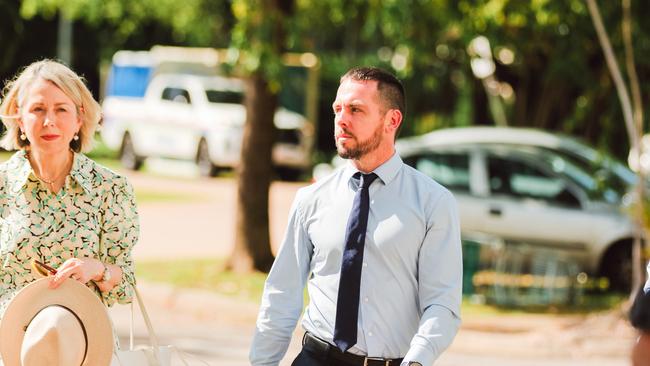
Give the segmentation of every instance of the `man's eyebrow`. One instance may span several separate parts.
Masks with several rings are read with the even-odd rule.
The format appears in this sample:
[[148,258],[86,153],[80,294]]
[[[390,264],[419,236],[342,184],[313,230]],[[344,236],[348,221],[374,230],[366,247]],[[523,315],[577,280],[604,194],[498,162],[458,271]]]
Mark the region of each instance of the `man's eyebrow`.
[[367,105],[363,102],[358,100],[355,100],[350,102],[345,103],[347,102],[336,101],[332,103],[332,107],[341,106],[349,106],[356,107],[363,106]]

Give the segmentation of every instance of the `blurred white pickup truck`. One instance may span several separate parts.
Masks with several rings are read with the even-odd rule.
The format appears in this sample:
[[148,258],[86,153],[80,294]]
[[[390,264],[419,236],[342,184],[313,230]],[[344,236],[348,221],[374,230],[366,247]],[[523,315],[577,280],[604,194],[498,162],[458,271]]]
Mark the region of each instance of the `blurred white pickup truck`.
[[[240,160],[240,152],[246,112],[243,103],[244,90],[242,80],[234,78],[176,73],[155,75],[147,85],[143,96],[108,95],[103,102],[104,123],[101,131],[102,139],[108,147],[119,151],[122,165],[130,169],[138,169],[147,157],[159,157],[195,161],[202,176],[213,176],[223,169],[236,167]],[[273,162],[281,178],[295,179],[311,165],[311,143],[313,139],[312,125],[301,115],[280,107],[275,113],[276,141],[273,150]]]

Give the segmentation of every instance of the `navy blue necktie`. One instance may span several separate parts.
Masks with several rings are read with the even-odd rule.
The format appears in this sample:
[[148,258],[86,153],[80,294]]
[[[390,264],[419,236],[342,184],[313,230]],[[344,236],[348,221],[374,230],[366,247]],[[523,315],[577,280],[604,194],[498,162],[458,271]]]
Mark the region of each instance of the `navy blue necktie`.
[[342,259],[334,334],[334,342],[339,349],[344,352],[357,343],[357,329],[361,275],[369,208],[369,186],[377,177],[375,173],[363,174],[356,172],[354,178],[361,178],[360,186],[355,195],[346,230],[346,241]]

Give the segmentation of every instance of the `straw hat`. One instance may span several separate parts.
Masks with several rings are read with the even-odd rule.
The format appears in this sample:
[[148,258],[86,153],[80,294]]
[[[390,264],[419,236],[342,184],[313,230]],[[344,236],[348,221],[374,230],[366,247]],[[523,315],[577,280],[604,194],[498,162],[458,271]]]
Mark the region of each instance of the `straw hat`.
[[75,280],[66,280],[56,289],[48,288],[50,278],[42,278],[31,283],[19,291],[9,304],[0,323],[0,352],[5,366],[35,365],[39,364],[75,366],[106,366],[110,364],[113,351],[113,335],[111,325],[106,308],[99,299],[89,288]]

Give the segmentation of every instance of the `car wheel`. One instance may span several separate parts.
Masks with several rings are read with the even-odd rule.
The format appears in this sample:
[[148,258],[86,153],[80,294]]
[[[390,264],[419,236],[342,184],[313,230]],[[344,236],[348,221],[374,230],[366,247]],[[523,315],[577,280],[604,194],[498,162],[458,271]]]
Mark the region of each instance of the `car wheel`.
[[123,138],[122,145],[120,151],[120,161],[123,166],[128,169],[132,170],[136,170],[140,169],[143,163],[144,158],[137,156],[133,144],[132,139],[128,133],[126,133]]
[[632,278],[632,242],[619,242],[621,243],[614,244],[604,255],[601,267],[601,275],[608,278],[610,285],[609,289],[616,292],[626,293],[630,291]]
[[209,148],[206,140],[202,139],[199,144],[197,151],[197,155],[196,162],[199,169],[200,175],[204,177],[215,177],[218,173],[218,169],[212,162],[210,157]]

